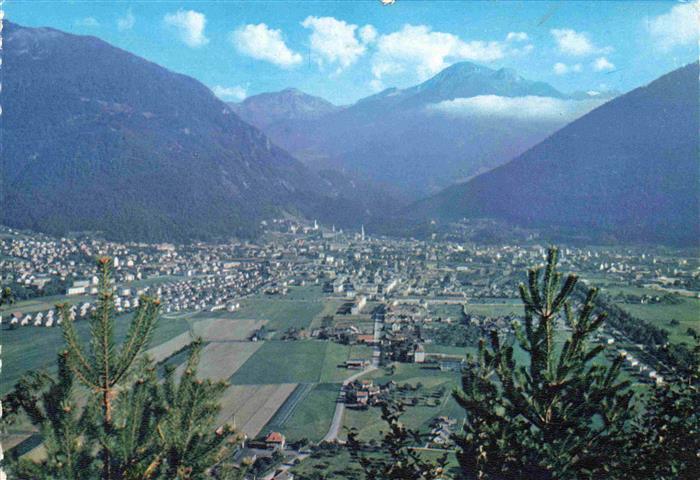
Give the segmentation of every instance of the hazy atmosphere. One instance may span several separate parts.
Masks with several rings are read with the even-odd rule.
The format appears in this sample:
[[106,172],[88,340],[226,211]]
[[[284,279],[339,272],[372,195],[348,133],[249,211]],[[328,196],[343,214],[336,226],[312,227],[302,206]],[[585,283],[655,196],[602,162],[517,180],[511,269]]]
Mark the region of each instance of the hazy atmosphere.
[[0,120],[0,402],[0,479],[477,480],[674,480],[700,478],[700,3],[696,1],[209,1],[6,1],[1,7]]

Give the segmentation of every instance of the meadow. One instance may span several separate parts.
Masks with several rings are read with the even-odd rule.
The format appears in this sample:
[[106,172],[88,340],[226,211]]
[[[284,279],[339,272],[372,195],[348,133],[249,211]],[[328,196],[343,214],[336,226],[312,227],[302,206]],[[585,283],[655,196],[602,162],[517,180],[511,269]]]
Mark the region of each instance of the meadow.
[[[57,353],[61,350],[64,344],[61,327],[57,326],[49,328],[43,327],[26,326],[13,329],[3,327],[0,331],[0,340],[2,347],[3,362],[6,367],[12,364],[12,368],[4,368],[0,380],[0,394],[6,394],[21,376],[29,370],[47,369],[52,372],[55,365]],[[151,342],[151,346],[156,346],[189,331],[189,324],[185,319],[181,318],[161,319],[158,323]],[[115,337],[119,341],[124,338],[128,329],[131,314],[118,316],[115,327]],[[81,338],[86,340],[89,336],[89,321],[78,321],[75,326]]]
[[345,378],[350,375],[346,369],[337,367],[350,357],[350,347],[330,342],[313,340],[291,341],[265,341],[263,346],[239,369],[230,377],[230,382],[237,385],[246,384],[277,383],[323,383],[340,382]]
[[309,384],[297,387],[300,396],[294,399],[292,394],[266,426],[265,431],[273,430],[283,433],[290,442],[298,441],[304,439],[314,442],[319,441],[324,437],[330,426],[335,409],[336,403],[339,393],[339,385],[335,383],[321,383],[317,384]]

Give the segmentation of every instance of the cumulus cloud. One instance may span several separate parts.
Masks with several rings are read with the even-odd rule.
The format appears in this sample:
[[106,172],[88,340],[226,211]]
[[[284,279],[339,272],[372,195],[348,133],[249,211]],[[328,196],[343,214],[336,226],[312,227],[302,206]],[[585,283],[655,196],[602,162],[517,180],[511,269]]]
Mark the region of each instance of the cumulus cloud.
[[648,24],[648,29],[655,41],[657,46],[663,51],[667,51],[677,46],[684,45],[697,44],[699,40],[700,8],[700,1],[696,1],[691,3],[677,4],[668,12],[651,19]]
[[260,60],[269,62],[284,68],[288,68],[296,65],[302,62],[302,56],[289,48],[283,39],[281,30],[268,27],[264,22],[259,24],[249,24],[241,27],[231,33],[231,40],[241,54]]
[[[309,38],[311,52],[319,65],[329,64],[338,66],[339,70],[345,69],[357,61],[357,59],[365,53],[366,49],[364,45],[356,35],[357,25],[351,24],[333,17],[319,17],[309,16],[302,22],[302,26],[312,31]],[[366,38],[376,37],[376,32],[371,26],[366,26],[364,32]]]
[[616,66],[605,57],[598,57],[592,64],[593,70],[600,72],[600,71],[613,70]]
[[362,42],[366,44],[373,43],[376,39],[378,34],[376,29],[371,25],[368,24],[359,29],[359,35]]
[[577,32],[571,29],[551,29],[551,33],[555,40],[558,48],[561,53],[574,56],[584,56],[599,53],[608,53],[613,50],[609,47],[598,47],[591,41],[585,32]]
[[89,16],[77,20],[75,23],[77,26],[94,28],[95,27],[99,27],[100,25],[99,21],[94,17],[90,16]]
[[505,56],[505,47],[502,42],[492,41],[464,41],[454,34],[432,31],[430,27],[423,25],[412,25],[406,24],[401,30],[388,34],[379,36],[376,42],[376,51],[372,58],[372,72],[376,80],[381,80],[384,75],[404,73],[408,71],[415,72],[420,79],[425,79],[457,61],[464,60],[483,62],[488,62],[500,59]]
[[206,24],[206,19],[205,14],[191,10],[179,10],[174,13],[169,13],[164,16],[164,20],[165,24],[176,29],[181,40],[187,45],[194,48],[205,45],[209,41],[204,32]]
[[586,100],[566,100],[549,97],[532,96],[514,97],[505,97],[494,95],[481,95],[473,97],[456,99],[440,102],[427,107],[431,111],[457,117],[474,117],[507,118],[526,121],[567,121],[577,118],[605,102],[601,100],[592,99]]
[[124,16],[117,19],[117,24],[118,30],[122,31],[132,29],[135,23],[135,17],[130,7]]
[[235,100],[239,101],[243,100],[247,97],[247,93],[246,88],[239,85],[228,87],[217,85],[212,88],[213,93],[218,97],[224,100]]
[[511,42],[518,42],[525,41],[529,40],[529,36],[524,32],[509,32],[506,37],[506,41]]
[[558,62],[553,65],[553,72],[557,75],[564,75],[570,73],[577,73],[582,71],[582,65],[578,63],[577,64],[569,65],[564,63]]

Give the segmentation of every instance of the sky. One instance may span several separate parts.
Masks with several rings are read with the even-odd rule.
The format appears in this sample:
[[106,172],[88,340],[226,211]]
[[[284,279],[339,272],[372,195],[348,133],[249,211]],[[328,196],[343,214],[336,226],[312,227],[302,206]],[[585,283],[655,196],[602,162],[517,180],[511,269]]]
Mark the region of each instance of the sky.
[[385,7],[380,0],[310,1],[95,1],[4,0],[5,18],[25,26],[47,26],[75,34],[92,35],[170,69],[198,79],[226,101],[239,101],[251,95],[293,87],[341,105],[350,103],[388,87],[405,88],[425,80],[455,62],[469,61],[494,68],[510,67],[527,79],[545,81],[564,92],[617,90],[622,93],[647,83],[672,70],[698,59],[698,17],[700,2],[642,1],[447,1],[398,0]]

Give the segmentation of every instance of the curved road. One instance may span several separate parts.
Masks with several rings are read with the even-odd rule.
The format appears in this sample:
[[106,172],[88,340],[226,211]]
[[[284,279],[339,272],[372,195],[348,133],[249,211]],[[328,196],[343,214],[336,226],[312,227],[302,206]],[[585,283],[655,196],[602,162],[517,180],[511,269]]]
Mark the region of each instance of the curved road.
[[[340,400],[340,394],[339,392],[339,397],[334,414],[334,416],[328,432],[322,440],[326,442],[331,442],[337,439],[342,423],[345,407],[345,403]],[[377,367],[373,365],[353,375],[344,381],[340,391],[342,393],[344,387],[361,376],[377,369]]]

